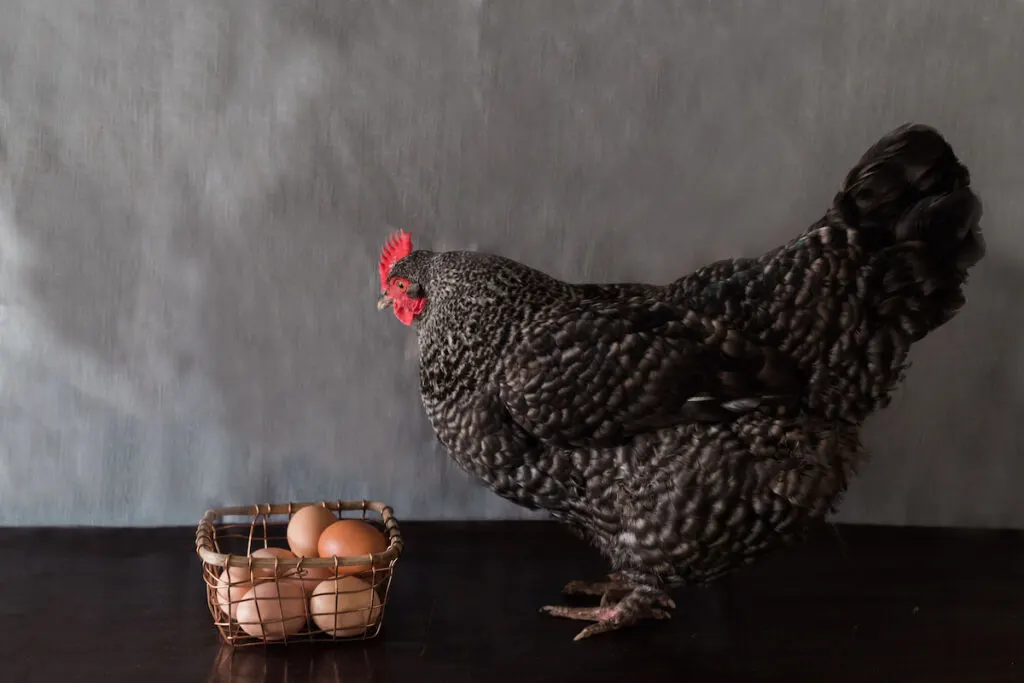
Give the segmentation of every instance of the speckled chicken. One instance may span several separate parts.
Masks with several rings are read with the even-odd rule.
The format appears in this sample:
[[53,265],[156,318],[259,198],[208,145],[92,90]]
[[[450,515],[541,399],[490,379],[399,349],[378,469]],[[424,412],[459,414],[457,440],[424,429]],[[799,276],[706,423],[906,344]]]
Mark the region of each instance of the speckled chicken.
[[951,319],[963,305],[968,269],[983,257],[979,200],[969,187],[969,173],[935,129],[907,124],[877,141],[849,173],[824,216],[787,243],[757,258],[720,261],[667,284],[570,284],[511,260],[481,253],[413,250],[408,232],[388,238],[379,265],[382,289],[378,309],[389,308],[419,335],[421,399],[436,434],[456,462],[500,496],[527,508],[545,511],[597,546],[614,570],[604,581],[572,581],[563,591],[602,597],[594,607],[545,606],[551,615],[589,621],[577,639],[670,615],[672,588],[705,583],[803,535],[833,510],[865,455],[858,436],[864,418],[885,407],[903,375],[911,345]]

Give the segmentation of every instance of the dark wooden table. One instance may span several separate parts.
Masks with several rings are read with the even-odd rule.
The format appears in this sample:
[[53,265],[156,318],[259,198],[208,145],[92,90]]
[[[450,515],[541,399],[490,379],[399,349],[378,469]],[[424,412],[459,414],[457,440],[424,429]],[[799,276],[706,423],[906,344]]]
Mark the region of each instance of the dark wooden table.
[[256,682],[313,681],[326,683],[380,681],[463,683],[649,681],[872,683],[978,683],[1024,681],[1024,532],[909,530],[844,527],[746,570],[712,588],[681,593],[674,619],[576,643],[571,640],[582,624],[538,614],[539,605],[560,600],[559,589],[569,579],[599,576],[605,567],[587,548],[548,522],[471,524],[402,524],[408,545],[397,569],[383,631],[377,641],[232,650],[220,644],[205,604],[199,561],[192,549],[193,529],[131,530],[0,529],[0,680],[11,682]]

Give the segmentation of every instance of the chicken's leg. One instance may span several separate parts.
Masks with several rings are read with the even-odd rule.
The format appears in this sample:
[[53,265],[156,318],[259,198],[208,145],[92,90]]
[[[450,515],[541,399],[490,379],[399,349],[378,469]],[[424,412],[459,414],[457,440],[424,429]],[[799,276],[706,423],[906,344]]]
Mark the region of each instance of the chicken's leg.
[[[579,640],[598,634],[620,629],[646,619],[670,619],[669,608],[674,608],[675,604],[663,590],[645,582],[632,581],[622,574],[612,574],[607,582],[572,582],[562,591],[573,594],[602,595],[601,605],[597,607],[573,607],[558,605],[542,606],[541,611],[556,617],[596,622],[581,631],[574,639]],[[615,596],[622,592],[621,600]]]
[[[635,584],[631,583],[622,572],[616,572],[608,575],[605,581],[587,581],[579,580],[571,581],[564,586],[562,593],[566,595],[578,595],[597,596],[601,597],[601,607],[613,605],[618,602],[632,591]],[[675,608],[675,602],[667,595],[662,593],[656,597],[655,602],[659,607]]]

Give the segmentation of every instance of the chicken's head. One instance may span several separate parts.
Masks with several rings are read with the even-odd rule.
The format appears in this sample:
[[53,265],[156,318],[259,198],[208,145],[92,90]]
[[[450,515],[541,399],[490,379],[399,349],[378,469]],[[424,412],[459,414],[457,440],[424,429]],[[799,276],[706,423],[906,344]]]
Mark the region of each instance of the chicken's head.
[[413,253],[411,238],[408,232],[400,231],[387,238],[379,262],[379,271],[381,282],[381,292],[377,305],[378,310],[383,310],[390,306],[398,319],[405,325],[411,325],[423,311],[427,304],[426,293],[422,283],[417,279],[414,268],[395,268]]

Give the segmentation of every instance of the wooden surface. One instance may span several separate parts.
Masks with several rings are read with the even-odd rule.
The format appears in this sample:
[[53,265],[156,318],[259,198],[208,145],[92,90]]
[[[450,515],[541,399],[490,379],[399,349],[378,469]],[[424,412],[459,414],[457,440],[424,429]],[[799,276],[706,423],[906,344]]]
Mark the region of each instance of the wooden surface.
[[399,563],[382,635],[372,642],[232,651],[221,646],[205,606],[199,562],[192,549],[193,529],[131,530],[78,530],[0,529],[0,659],[2,680],[23,683],[39,681],[254,682],[314,681],[327,683],[377,681],[453,683],[651,681],[870,683],[979,683],[1024,681],[1024,533],[912,530],[841,527],[800,548],[753,567],[712,589],[680,593],[675,619],[577,643],[570,640],[582,624],[539,615],[539,605],[560,600],[559,590],[566,580],[599,576],[604,566],[587,548],[547,522],[511,522],[480,524],[402,524],[408,545]]

